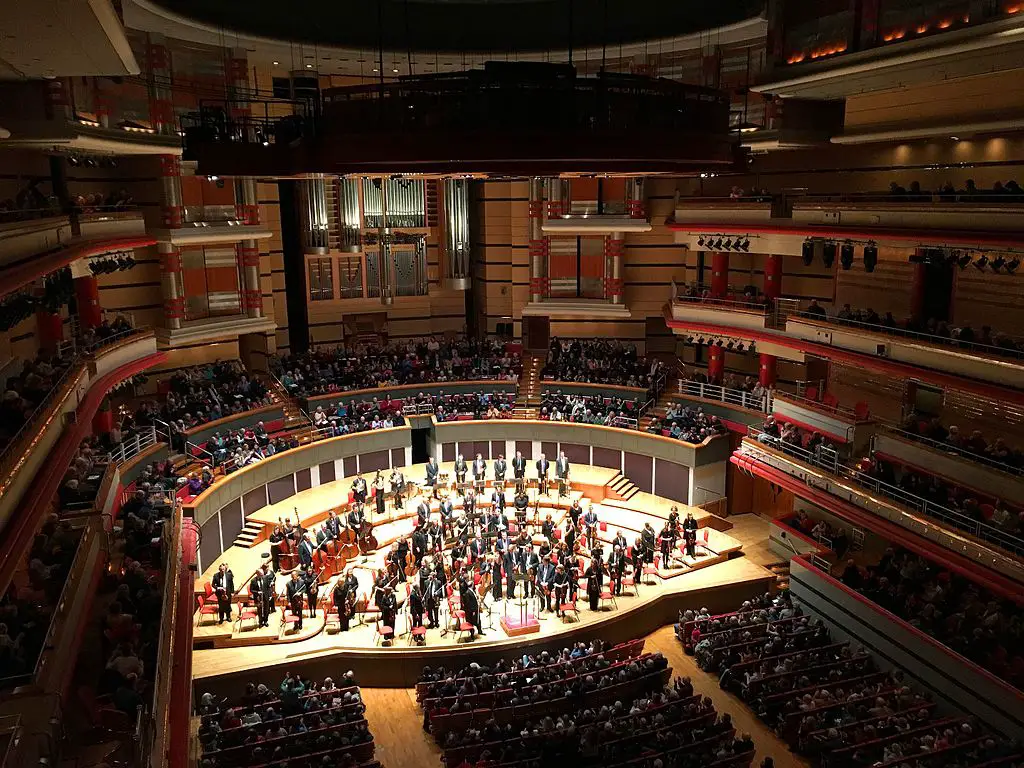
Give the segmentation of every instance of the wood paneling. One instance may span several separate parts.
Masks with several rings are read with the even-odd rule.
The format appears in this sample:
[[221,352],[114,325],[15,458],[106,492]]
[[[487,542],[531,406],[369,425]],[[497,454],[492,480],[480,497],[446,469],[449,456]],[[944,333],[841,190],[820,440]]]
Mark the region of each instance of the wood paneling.
[[[300,470],[295,473],[295,485],[297,493],[312,488],[311,475],[311,471],[309,468]],[[333,467],[333,462],[331,466]]]
[[391,467],[406,467],[405,456],[405,450],[402,448],[393,448],[391,451]]
[[655,481],[654,494],[686,504],[688,499],[690,469],[685,466],[661,459],[655,459],[655,468],[654,477]]
[[[358,458],[355,456],[345,456],[342,463],[345,478],[346,477],[355,476],[359,468]],[[364,466],[362,468],[363,473],[367,471]]]
[[267,486],[269,496],[270,504],[276,504],[289,498],[295,494],[295,482],[294,475],[288,475],[288,476],[276,479],[270,482]]
[[[563,443],[559,446],[571,463],[590,464],[590,447],[586,445]],[[553,464],[558,455],[550,458]]]
[[599,447],[593,447],[593,465],[617,470],[621,469],[622,456],[620,451],[612,449]]
[[532,459],[532,443],[529,441],[515,441],[515,448],[516,452],[521,453],[522,456],[527,459]]
[[266,486],[261,486],[244,494],[242,500],[244,513],[246,516],[268,505]]
[[336,479],[336,467],[335,462],[331,461],[319,465],[319,481],[321,485],[332,482]]
[[626,452],[624,458],[624,475],[643,492],[652,493],[653,489],[652,475],[653,471],[653,458]]

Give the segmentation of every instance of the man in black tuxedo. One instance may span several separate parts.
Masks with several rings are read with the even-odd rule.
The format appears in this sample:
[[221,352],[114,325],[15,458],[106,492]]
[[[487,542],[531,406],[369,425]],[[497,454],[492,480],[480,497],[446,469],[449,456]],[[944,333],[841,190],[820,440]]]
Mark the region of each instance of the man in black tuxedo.
[[264,562],[260,575],[262,583],[262,595],[264,603],[263,606],[264,613],[262,626],[267,627],[269,623],[269,616],[275,611],[276,597],[276,580],[274,572],[270,570],[268,565]]
[[318,576],[314,569],[309,569],[306,573],[304,578],[305,582],[305,590],[307,602],[307,606],[310,612],[310,618],[316,618],[316,608],[319,590],[319,583]]
[[557,565],[553,583],[553,587],[555,598],[555,607],[556,615],[562,616],[561,606],[568,602],[567,598],[569,594],[570,575],[565,568],[561,560]]
[[231,620],[231,601],[235,593],[232,571],[228,567],[226,563],[221,563],[217,573],[213,575],[212,584],[218,603],[219,619],[218,623]]
[[367,484],[361,473],[359,473],[351,485],[354,501],[358,504],[364,504],[367,496]]
[[538,585],[542,598],[542,608],[550,612],[553,610],[552,605],[554,598],[553,588],[554,584],[556,569],[552,563],[550,555],[545,555],[539,566],[538,573]]
[[425,527],[415,529],[412,535],[412,551],[414,558],[415,565],[419,567],[427,550],[428,541]]
[[609,556],[609,569],[610,575],[615,583],[614,591],[615,595],[620,595],[622,586],[621,582],[625,573],[627,561],[625,549],[615,544],[612,552]]
[[431,573],[426,582],[426,587],[423,598],[426,611],[429,623],[427,628],[436,628],[440,625],[439,618],[439,609],[444,589],[441,582],[434,573]]
[[395,509],[402,509],[403,499],[406,487],[406,483],[404,475],[400,469],[395,468],[390,475],[390,479],[391,489],[394,496],[394,501]]
[[568,491],[568,480],[570,469],[570,463],[564,452],[560,452],[556,462],[555,469],[556,477],[559,482],[559,496],[567,495]]
[[550,467],[550,463],[544,454],[542,453],[536,463],[536,467],[538,476],[539,492],[544,495],[547,495],[547,489],[548,475]]
[[696,542],[697,538],[698,524],[691,511],[689,512],[682,525],[687,557],[696,557]]
[[463,455],[459,453],[455,462],[454,469],[456,477],[456,483],[460,485],[464,484],[466,476],[468,471],[468,467]]
[[414,583],[411,588],[409,595],[409,608],[412,627],[416,627],[423,626],[424,605],[423,596],[420,590],[419,585]]
[[492,491],[491,498],[492,510],[501,516],[504,513],[505,503],[505,496],[503,488],[496,485]]
[[437,487],[439,475],[439,464],[432,455],[428,460],[426,467],[426,479],[425,484],[431,488],[434,498],[438,498],[437,491]]
[[257,611],[258,625],[260,628],[267,626],[268,620],[267,605],[264,598],[263,587],[263,581],[259,571],[251,580],[249,586],[249,591],[250,597]]
[[515,480],[516,480],[517,491],[522,490],[525,485],[525,476],[527,463],[520,451],[517,451],[515,456],[512,461],[512,466]]
[[397,617],[397,601],[393,591],[390,587],[386,587],[378,599],[378,606],[380,610],[380,617],[381,625],[390,627],[394,630]]
[[465,620],[474,627],[475,634],[483,635],[484,633],[482,626],[478,597],[471,584],[465,584],[460,590],[461,601],[462,608],[465,612]]
[[421,498],[417,505],[416,512],[417,518],[416,527],[425,527],[429,521],[430,509],[427,499]]
[[530,598],[534,597],[536,584],[541,562],[538,555],[533,549],[532,544],[527,544],[525,548],[521,548],[523,563],[523,572],[532,577],[525,584],[524,590],[526,597]]
[[472,471],[476,488],[478,493],[482,493],[484,489],[486,475],[487,463],[479,452],[473,462]]
[[332,540],[336,540],[340,537],[341,523],[337,516],[336,512],[333,509],[328,512],[328,518],[325,522],[324,528],[326,531],[328,537]]
[[493,466],[495,484],[504,483],[507,470],[506,462],[503,455],[500,453],[498,457]]
[[439,508],[441,520],[442,534],[445,536],[453,535],[453,525],[454,507],[449,495],[446,495],[440,502]]
[[312,559],[314,548],[308,533],[304,533],[298,548],[300,566],[306,569],[312,568]]
[[286,594],[291,611],[297,620],[295,626],[296,630],[302,631],[303,606],[306,586],[304,579],[300,578],[299,570],[293,570],[290,579],[287,583]]
[[361,504],[355,504],[349,512],[347,517],[349,528],[351,528],[358,536],[365,520],[365,514]]

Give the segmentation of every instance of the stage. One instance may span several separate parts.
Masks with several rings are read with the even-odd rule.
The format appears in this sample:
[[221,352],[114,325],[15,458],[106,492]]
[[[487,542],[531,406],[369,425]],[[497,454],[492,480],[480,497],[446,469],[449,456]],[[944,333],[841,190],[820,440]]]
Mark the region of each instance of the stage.
[[[362,685],[410,685],[426,663],[458,664],[456,657],[479,659],[500,655],[511,647],[545,648],[597,636],[609,639],[628,639],[673,621],[681,607],[727,608],[754,594],[768,590],[775,575],[741,556],[742,542],[728,535],[729,523],[702,510],[634,490],[626,500],[611,487],[621,488],[621,475],[610,469],[574,466],[570,494],[559,498],[554,490],[546,497],[531,489],[531,520],[535,506],[542,521],[549,513],[560,528],[572,501],[579,498],[584,509],[592,504],[606,527],[598,538],[609,543],[619,530],[631,544],[647,521],[659,532],[673,505],[683,517],[692,510],[699,523],[697,557],[680,556],[671,568],[660,567],[639,581],[635,595],[630,587],[592,612],[581,588],[576,613],[564,618],[540,610],[539,601],[484,600],[481,617],[485,634],[469,640],[468,633],[428,629],[422,646],[412,644],[404,583],[397,584],[396,595],[400,600],[394,643],[382,647],[372,613],[345,633],[325,625],[325,608],[338,575],[323,580],[315,619],[306,610],[301,631],[283,627],[280,607],[271,617],[269,628],[257,628],[254,618],[240,623],[236,604],[231,623],[218,624],[215,616],[194,616],[193,678],[197,693],[240,691],[249,670],[266,667],[280,671],[300,665],[311,674],[337,674],[341,666],[354,668]],[[315,530],[332,508],[343,513],[353,478],[344,478],[296,494],[283,503],[265,508],[249,517],[252,543],[231,546],[195,583],[200,595],[222,561],[232,569],[239,598],[248,595],[247,585],[269,548],[264,538],[281,517]],[[360,584],[359,595],[369,594],[374,571],[382,567],[388,545],[411,532],[420,496],[414,494],[396,511],[389,500],[387,516],[369,515],[380,545],[376,552],[348,561]],[[513,625],[527,612],[538,617],[539,631],[511,638],[499,625],[507,615]],[[407,468],[406,478],[421,482],[424,465]],[[442,629],[449,623],[446,606],[441,611]],[[277,587],[282,590],[287,574],[277,574]],[[437,502],[433,502],[432,517],[437,517]]]

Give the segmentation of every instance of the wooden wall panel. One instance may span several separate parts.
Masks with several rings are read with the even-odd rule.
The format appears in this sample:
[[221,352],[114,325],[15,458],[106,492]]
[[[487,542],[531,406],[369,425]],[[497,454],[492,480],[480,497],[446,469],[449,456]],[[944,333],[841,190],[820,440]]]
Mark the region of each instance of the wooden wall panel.
[[624,475],[642,491],[649,493],[653,493],[653,458],[626,452],[624,458]]
[[[354,456],[347,456],[343,458],[342,467],[344,473],[344,477],[350,477],[355,476],[360,468],[358,457]],[[365,468],[362,468],[363,473],[367,471]]]
[[840,269],[837,273],[834,307],[837,311],[847,302],[855,309],[874,309],[880,316],[891,311],[897,320],[904,320],[909,313],[910,303],[910,292],[913,268],[908,261],[883,260],[880,253],[880,259],[873,273],[866,273],[858,259],[853,268],[848,271]]
[[319,465],[319,479],[321,485],[332,482],[336,479],[336,467],[335,462],[331,461]]
[[270,482],[267,486],[270,504],[276,504],[289,498],[295,494],[295,482],[294,475],[288,475],[288,476],[276,479]]
[[515,446],[515,450],[528,460],[533,459],[532,448],[532,443],[529,441],[516,441]]
[[981,272],[973,268],[957,272],[955,276],[952,320],[955,326],[968,325],[978,329],[987,324],[997,331],[1003,330],[1013,335],[1024,335],[1024,273],[1019,271],[1012,275],[1004,273]]
[[[297,471],[295,474],[295,484],[296,492],[300,492],[312,488],[311,470],[307,468]],[[333,468],[333,463],[331,465]]]
[[[586,445],[563,443],[558,447],[565,453],[571,464],[577,463],[582,464],[590,464],[590,447]],[[553,464],[558,455],[549,458]]]
[[622,457],[620,451],[613,449],[593,447],[593,465],[618,470],[620,470]]
[[264,508],[268,504],[267,497],[267,490],[266,486],[260,486],[244,494],[242,498],[243,513],[247,516],[260,509]]
[[656,459],[654,476],[655,484],[653,493],[659,496],[683,503],[687,503],[689,487],[690,468],[679,464],[661,459]]

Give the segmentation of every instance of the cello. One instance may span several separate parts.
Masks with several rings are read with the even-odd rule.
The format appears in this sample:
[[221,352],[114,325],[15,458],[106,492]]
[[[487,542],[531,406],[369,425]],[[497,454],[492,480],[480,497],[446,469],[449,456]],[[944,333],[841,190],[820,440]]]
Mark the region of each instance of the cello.
[[360,554],[367,554],[377,549],[379,545],[377,540],[372,533],[373,525],[369,521],[364,519],[361,526],[360,530],[357,534],[357,541],[358,549]]
[[338,542],[340,543],[339,551],[346,559],[350,559],[359,555],[360,551],[357,541],[357,533],[348,526],[346,524],[339,532]]

